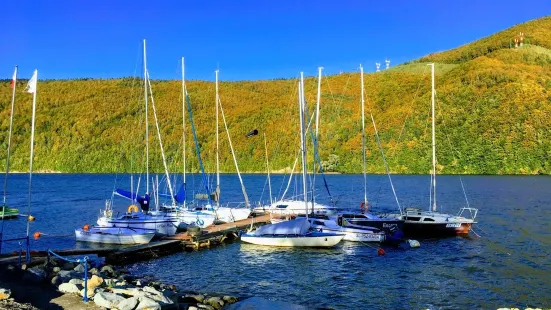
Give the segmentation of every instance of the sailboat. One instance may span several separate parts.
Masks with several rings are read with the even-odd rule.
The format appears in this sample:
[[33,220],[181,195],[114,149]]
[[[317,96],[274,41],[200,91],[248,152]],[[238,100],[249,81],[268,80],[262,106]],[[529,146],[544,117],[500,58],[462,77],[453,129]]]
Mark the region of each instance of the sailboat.
[[311,223],[308,218],[308,202],[307,181],[306,152],[306,143],[304,123],[305,102],[304,97],[304,83],[303,74],[301,71],[301,80],[299,86],[299,104],[300,126],[302,153],[302,165],[303,169],[302,174],[305,213],[306,217],[262,226],[241,236],[241,240],[245,242],[259,245],[280,246],[311,247],[330,247],[336,245],[344,238],[344,234],[323,232],[313,229]]
[[[460,209],[457,215],[453,215],[437,211],[436,194],[436,148],[435,125],[435,86],[434,63],[431,63],[431,92],[432,114],[432,160],[431,183],[431,205],[429,210],[423,210],[419,208],[406,208],[404,214],[394,216],[404,220],[404,232],[406,236],[431,237],[441,237],[463,235],[467,235],[470,231],[477,215],[479,209],[468,207],[464,207]],[[464,216],[468,214],[469,218]]]
[[[213,203],[202,205],[198,205],[193,209],[196,211],[200,211],[212,214],[216,216],[216,222],[221,223],[228,223],[243,220],[249,217],[251,213],[250,204],[248,198],[239,169],[231,141],[219,95],[218,78],[219,71],[215,70],[215,80],[216,96],[215,100],[216,110],[216,188],[213,197]],[[220,206],[220,179],[219,156],[219,107],[221,110],[228,138],[232,155],[240,182],[245,201],[245,207],[241,208],[236,208]]]
[[[0,208],[0,219],[4,219],[15,218],[19,216],[19,210],[16,208],[12,208],[8,207],[6,203],[7,193],[7,186],[9,170],[10,158],[11,143],[11,139],[13,128],[13,123],[14,109],[16,89],[17,75],[18,68],[16,65],[11,82],[12,94],[11,106],[10,121],[8,140],[7,154],[6,163],[6,170],[5,172],[4,183],[3,200],[2,205]],[[0,236],[3,231],[3,222],[2,224],[2,232],[0,232]]]
[[[148,112],[148,87],[151,91],[151,85],[149,79],[149,74],[147,69],[146,54],[146,41],[143,40],[144,93],[145,109],[145,129],[146,133],[145,137],[146,147],[146,195],[140,196],[136,193],[126,191],[118,189],[114,193],[127,198],[134,202],[140,203],[141,212],[138,208],[136,204],[129,206],[128,212],[119,216],[113,217],[113,213],[111,201],[106,201],[106,206],[97,222],[98,226],[103,227],[112,227],[142,229],[155,230],[157,235],[173,235],[181,224],[177,217],[170,217],[163,214],[155,214],[150,211],[150,192],[149,187],[150,183],[149,176],[149,135]],[[156,112],[152,94],[151,93],[152,104],[157,132],[167,180],[172,197],[172,188],[168,177],[168,173]],[[172,198],[173,203],[175,198]]]

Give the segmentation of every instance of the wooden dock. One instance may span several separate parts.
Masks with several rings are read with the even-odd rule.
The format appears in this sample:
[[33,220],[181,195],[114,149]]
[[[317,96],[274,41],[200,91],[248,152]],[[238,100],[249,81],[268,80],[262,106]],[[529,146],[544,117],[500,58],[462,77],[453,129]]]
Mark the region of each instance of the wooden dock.
[[[228,241],[236,240],[242,231],[248,230],[251,226],[256,227],[269,223],[270,219],[270,214],[249,218],[245,220],[217,225],[213,225],[202,230],[200,234],[190,236],[187,232],[179,233],[173,236],[165,237],[160,240],[151,242],[144,245],[138,245],[126,247],[108,248],[92,248],[76,249],[54,250],[58,255],[68,256],[96,255],[100,257],[105,257],[106,263],[114,265],[123,265],[156,258],[184,251],[191,251],[212,246]],[[30,251],[34,262],[43,262],[47,255],[47,251]],[[16,255],[2,255],[0,258],[0,264],[14,263],[18,263],[18,254]]]

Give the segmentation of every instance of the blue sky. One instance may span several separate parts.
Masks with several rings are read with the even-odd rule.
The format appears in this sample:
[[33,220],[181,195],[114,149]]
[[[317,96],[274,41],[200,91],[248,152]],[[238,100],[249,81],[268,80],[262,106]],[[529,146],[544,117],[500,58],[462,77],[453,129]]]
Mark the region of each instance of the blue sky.
[[84,77],[108,78],[139,75],[141,63],[141,39],[147,39],[148,66],[152,79],[178,79],[180,75],[179,60],[183,55],[186,59],[186,77],[190,79],[214,80],[214,69],[219,68],[221,80],[239,80],[285,78],[297,77],[299,70],[314,76],[318,66],[324,66],[326,75],[356,70],[361,62],[368,71],[375,71],[375,62],[383,62],[387,58],[395,65],[434,52],[456,47],[525,21],[551,14],[551,0],[507,1],[446,1],[348,1],[344,0],[294,1],[193,1],[103,1],[61,1],[3,1],[1,13],[4,28],[0,35],[0,78],[10,78],[15,64],[19,65],[21,78],[28,78],[37,67],[40,79],[59,79]]

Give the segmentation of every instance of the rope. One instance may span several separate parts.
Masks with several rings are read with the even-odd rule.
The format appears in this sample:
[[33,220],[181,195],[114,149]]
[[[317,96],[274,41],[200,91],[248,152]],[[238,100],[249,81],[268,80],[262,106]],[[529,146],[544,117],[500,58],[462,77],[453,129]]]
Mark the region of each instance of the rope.
[[88,261],[89,260],[88,256],[86,256],[81,259],[71,259],[61,256],[58,254],[50,250],[48,250],[48,253],[52,254],[53,256],[65,261],[76,263],[83,263]]

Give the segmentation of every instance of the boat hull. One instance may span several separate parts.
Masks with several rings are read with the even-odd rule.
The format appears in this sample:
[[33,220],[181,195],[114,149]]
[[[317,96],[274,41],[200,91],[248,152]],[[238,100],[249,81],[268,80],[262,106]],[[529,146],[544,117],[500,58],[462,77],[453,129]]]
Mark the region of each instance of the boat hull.
[[[99,243],[106,244],[146,244],[150,242],[155,235],[155,232],[150,232],[130,234],[118,233],[115,231],[111,233],[101,229],[94,230],[94,229],[88,231],[81,229],[76,229],[75,232],[76,241],[87,242]],[[129,230],[131,229],[120,228],[122,229]],[[107,229],[113,230],[111,227]],[[115,228],[114,230],[119,230]]]
[[259,245],[286,247],[331,247],[336,245],[343,239],[344,235],[328,233],[311,233],[303,236],[299,235],[277,236],[279,235],[261,236],[257,236],[253,234],[245,234],[241,236],[241,241],[249,243]]
[[111,219],[101,218],[97,222],[98,226],[107,227],[132,228],[150,230],[154,230],[156,236],[169,236],[175,234],[180,223],[176,220],[168,219],[159,219],[137,220]]
[[442,237],[463,236],[468,235],[472,227],[472,223],[434,223],[436,224],[428,223],[410,222],[406,221],[404,224],[404,235],[411,237],[436,238]]
[[6,210],[2,211],[2,207],[0,205],[0,219],[6,219],[17,218],[19,215],[19,210],[15,208],[11,208],[5,207],[5,209]]

